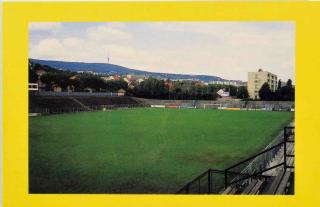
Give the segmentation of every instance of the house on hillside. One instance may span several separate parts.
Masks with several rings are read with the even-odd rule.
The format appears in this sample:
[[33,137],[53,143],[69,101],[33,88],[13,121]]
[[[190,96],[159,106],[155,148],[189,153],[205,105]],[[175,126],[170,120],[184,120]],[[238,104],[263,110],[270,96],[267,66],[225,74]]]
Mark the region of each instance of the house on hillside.
[[139,84],[145,80],[144,78],[141,78],[137,79],[137,81]]
[[104,76],[100,78],[106,81],[114,80],[113,79],[113,77],[111,76]]
[[147,77],[143,75],[135,75],[127,74],[126,77],[125,76],[123,80],[128,83],[128,87],[132,89],[147,79]]
[[44,73],[45,75],[46,71],[42,69],[37,69],[36,72],[36,73],[40,78]]
[[128,83],[135,81],[139,83],[143,82],[146,78],[146,76],[142,75],[133,75],[129,74],[123,79]]
[[221,90],[218,90],[217,94],[222,97],[229,97],[230,96],[229,92],[225,92],[223,89],[219,89]]
[[53,92],[62,92],[62,89],[59,85],[55,84],[53,85],[52,86]]
[[124,77],[123,80],[128,83],[131,81],[126,77]]
[[118,95],[119,96],[124,96],[126,92],[124,89],[120,89],[117,91]]
[[122,78],[118,75],[111,75],[113,76],[101,77],[101,78],[106,81],[115,80],[119,80]]
[[113,78],[113,80],[120,80],[121,78],[121,76],[117,75],[112,76]]
[[139,83],[135,81],[132,81],[128,83],[128,88],[132,89],[138,85],[139,85]]
[[80,76],[78,75],[74,75],[68,78],[71,80],[74,80],[78,78]]

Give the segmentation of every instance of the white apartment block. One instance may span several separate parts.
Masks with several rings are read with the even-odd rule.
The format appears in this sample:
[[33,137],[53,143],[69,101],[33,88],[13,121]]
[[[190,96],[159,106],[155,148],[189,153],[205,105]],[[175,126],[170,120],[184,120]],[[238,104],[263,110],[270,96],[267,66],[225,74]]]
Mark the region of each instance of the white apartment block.
[[253,99],[259,99],[259,91],[261,87],[264,83],[268,83],[271,90],[271,91],[275,91],[277,87],[277,75],[271,73],[266,71],[264,71],[261,69],[259,69],[258,72],[249,72],[248,75],[248,81],[247,85],[248,89],[249,97]]

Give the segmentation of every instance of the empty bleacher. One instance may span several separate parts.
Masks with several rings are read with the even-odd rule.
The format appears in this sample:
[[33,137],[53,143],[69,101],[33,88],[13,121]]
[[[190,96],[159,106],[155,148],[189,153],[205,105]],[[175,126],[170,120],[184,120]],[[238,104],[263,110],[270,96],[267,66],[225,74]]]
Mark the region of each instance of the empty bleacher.
[[[282,135],[282,139],[277,139],[268,145],[265,150],[226,169],[222,170],[218,170],[210,169],[190,182],[180,189],[177,193],[182,194],[212,194],[218,192],[211,189],[220,189],[217,194],[235,194],[254,195],[258,194],[269,195],[294,194],[294,127],[289,126],[284,128],[284,131]],[[206,190],[200,191],[200,188],[196,188],[191,191],[191,187],[200,182],[200,178],[204,180],[209,180],[203,185],[208,186]],[[219,186],[211,181],[215,176],[223,176],[225,181],[224,185]]]
[[141,103],[134,99],[130,97],[123,96],[119,97],[109,97],[87,96],[82,97],[80,96],[45,96],[29,95],[29,114],[35,114],[33,113],[44,114],[51,114],[62,113],[75,112],[86,111],[107,109],[111,109],[125,107],[140,107]]
[[77,100],[88,106],[105,105],[135,105],[139,104],[137,101],[129,97],[75,97]]
[[71,98],[67,97],[47,97],[33,96],[29,96],[29,111],[36,111],[40,109],[48,109],[50,110],[60,108],[77,108],[81,107],[78,103],[74,102]]

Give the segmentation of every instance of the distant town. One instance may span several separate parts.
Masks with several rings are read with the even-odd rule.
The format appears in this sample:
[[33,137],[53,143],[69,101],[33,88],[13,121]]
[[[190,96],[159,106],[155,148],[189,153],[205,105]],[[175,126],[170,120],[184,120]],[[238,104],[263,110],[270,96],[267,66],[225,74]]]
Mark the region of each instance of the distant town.
[[[168,99],[203,100],[231,99],[252,100],[273,100],[290,101],[294,100],[294,87],[291,80],[283,81],[277,78],[275,74],[259,69],[255,72],[248,72],[248,81],[232,80],[226,80],[216,76],[156,73],[129,69],[121,66],[106,64],[113,67],[107,71],[103,71],[100,65],[95,65],[99,70],[90,70],[91,66],[84,71],[82,65],[72,65],[67,68],[55,67],[53,66],[61,66],[58,61],[36,61],[30,58],[29,63],[29,90],[34,93],[49,92],[61,93],[66,92],[70,93],[75,92],[98,93],[112,93],[117,96],[133,96],[143,98]],[[49,65],[40,63],[49,63]],[[61,62],[65,64],[69,62]]]

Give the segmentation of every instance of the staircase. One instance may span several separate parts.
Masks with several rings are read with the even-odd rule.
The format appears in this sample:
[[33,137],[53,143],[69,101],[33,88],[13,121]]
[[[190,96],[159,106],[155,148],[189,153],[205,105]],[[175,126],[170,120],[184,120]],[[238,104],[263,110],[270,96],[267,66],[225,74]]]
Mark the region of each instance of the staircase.
[[91,111],[92,109],[81,102],[75,98],[74,97],[70,97],[71,101],[72,100],[82,107],[84,110]]

